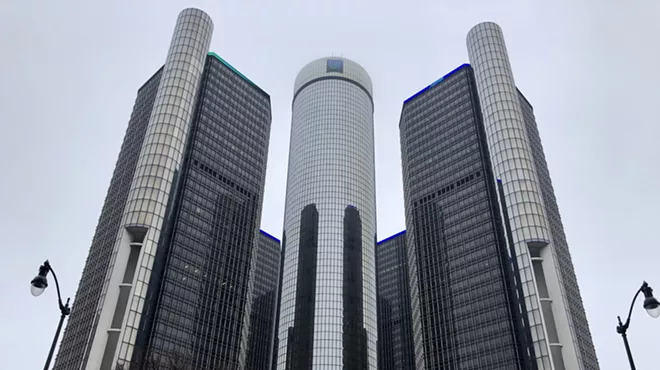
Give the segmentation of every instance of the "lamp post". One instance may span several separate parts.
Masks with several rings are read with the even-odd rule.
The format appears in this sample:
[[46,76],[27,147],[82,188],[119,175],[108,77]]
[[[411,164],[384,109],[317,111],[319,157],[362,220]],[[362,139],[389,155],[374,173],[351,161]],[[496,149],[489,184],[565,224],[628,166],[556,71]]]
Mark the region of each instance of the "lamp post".
[[628,341],[626,332],[630,324],[630,320],[634,304],[640,292],[644,294],[645,298],[643,305],[647,312],[652,318],[656,318],[660,317],[660,303],[653,295],[653,289],[644,281],[642,285],[636,293],[631,304],[628,316],[625,323],[622,323],[620,315],[618,318],[618,322],[617,331],[622,337],[628,358],[631,370],[636,370]]
[[32,295],[36,297],[42,294],[47,287],[48,286],[47,277],[48,272],[51,272],[55,281],[58,298],[58,302],[61,313],[61,317],[45,364],[44,370],[49,370],[51,360],[60,334],[64,319],[70,314],[69,299],[68,297],[64,305],[62,302],[59,285],[56,275],[47,259],[39,269],[38,275],[33,278],[31,282],[31,286],[30,290]]

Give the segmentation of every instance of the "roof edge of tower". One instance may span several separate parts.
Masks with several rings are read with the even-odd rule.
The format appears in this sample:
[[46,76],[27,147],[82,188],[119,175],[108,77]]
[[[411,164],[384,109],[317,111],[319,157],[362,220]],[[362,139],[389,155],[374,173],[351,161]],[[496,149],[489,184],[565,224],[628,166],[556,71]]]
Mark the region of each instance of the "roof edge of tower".
[[407,230],[403,230],[386,238],[382,240],[377,242],[377,245],[379,245],[395,238],[405,234]]
[[238,76],[244,80],[264,94],[270,98],[270,95],[259,86],[248,78],[229,63],[217,54],[218,53],[212,52],[208,52],[208,54],[207,55],[215,58],[228,68]]
[[468,63],[464,63],[448,73],[425,87],[414,94],[404,101],[404,105],[405,104],[414,99],[433,87],[442,82],[446,79],[450,77],[454,74],[463,69],[472,66]]
[[259,229],[260,233],[269,238],[279,243],[281,243],[281,240],[275,237],[262,229]]
[[355,61],[344,57],[326,56],[311,61],[304,65],[298,73],[294,81],[294,93],[301,90],[302,86],[307,85],[310,81],[333,76],[340,77],[346,80],[350,80],[360,85],[371,97],[373,94],[373,84],[371,77],[367,71],[362,65]]

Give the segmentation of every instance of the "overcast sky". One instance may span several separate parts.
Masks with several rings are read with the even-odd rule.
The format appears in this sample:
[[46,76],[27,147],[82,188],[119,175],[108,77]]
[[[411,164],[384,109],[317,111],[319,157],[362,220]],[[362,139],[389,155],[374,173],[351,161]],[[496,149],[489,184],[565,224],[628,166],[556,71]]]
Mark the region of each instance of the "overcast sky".
[[[164,63],[177,13],[185,7],[196,6],[209,13],[216,24],[211,48],[272,96],[273,118],[262,229],[281,237],[293,83],[300,68],[313,59],[329,55],[349,57],[366,68],[374,83],[379,240],[404,229],[398,122],[403,100],[467,60],[465,37],[471,26],[486,20],[495,21],[503,28],[517,85],[534,106],[600,364],[603,370],[622,370],[628,367],[621,338],[615,333],[616,315],[626,315],[632,297],[644,279],[660,290],[659,192],[660,82],[660,2],[611,0],[495,1],[299,1],[58,1],[5,1],[0,12],[0,316],[0,369],[41,369],[59,318],[54,284],[38,299],[29,294],[29,282],[47,257],[57,273],[65,297],[75,293],[138,88]],[[647,317],[639,301],[634,310],[629,336],[639,370],[659,368],[660,321]]]

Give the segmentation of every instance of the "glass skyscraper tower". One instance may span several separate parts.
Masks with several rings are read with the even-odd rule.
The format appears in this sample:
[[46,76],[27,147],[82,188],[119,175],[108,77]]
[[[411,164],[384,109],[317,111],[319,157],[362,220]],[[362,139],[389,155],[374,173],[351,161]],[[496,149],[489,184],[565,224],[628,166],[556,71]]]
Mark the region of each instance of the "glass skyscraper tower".
[[406,234],[404,230],[377,243],[376,248],[377,283],[378,313],[378,370],[415,370],[414,349],[412,331],[412,320],[408,279],[408,270],[406,252]]
[[278,369],[377,369],[377,342],[375,260],[374,254],[376,223],[373,107],[372,84],[366,71],[355,62],[342,58],[323,58],[311,62],[302,69],[295,80],[283,238],[284,262],[278,340]]
[[[529,302],[529,318],[540,370],[550,369],[550,361],[556,370],[568,369],[595,370],[599,368],[587,320],[546,163],[531,107],[516,88],[501,29],[495,23],[487,22],[475,26],[467,35],[468,54],[475,71],[476,86],[480,100],[489,149],[495,176],[502,180],[512,231],[512,242],[515,246],[521,268],[525,300]],[[534,314],[535,310],[542,315]]]
[[416,363],[418,369],[482,369],[595,370],[599,368],[531,104],[516,88],[501,29],[494,23],[486,22],[476,26],[468,33],[467,44],[471,65],[464,64],[404,102],[400,126],[406,215],[408,260]]
[[530,352],[529,330],[525,330],[522,302],[517,298],[518,270],[509,260],[504,227],[501,221],[495,180],[491,169],[472,68],[468,65],[463,65],[405,101],[400,125],[409,258],[415,284],[411,286],[416,344],[416,369],[461,369],[528,370],[533,358]]
[[250,328],[247,362],[246,369],[255,370],[271,370],[273,363],[274,340],[276,329],[276,307],[280,273],[281,259],[280,241],[267,233],[261,231],[259,241],[255,247],[253,255],[255,262],[255,271],[253,292],[252,317]]
[[254,268],[253,248],[261,240],[259,231],[271,119],[270,96],[217,55],[208,52],[213,26],[208,14],[196,9],[185,9],[179,14],[165,65],[140,89],[93,241],[55,366],[59,370],[100,370],[160,368],[176,363],[182,368],[209,369],[244,368],[247,362],[254,276],[261,273]]

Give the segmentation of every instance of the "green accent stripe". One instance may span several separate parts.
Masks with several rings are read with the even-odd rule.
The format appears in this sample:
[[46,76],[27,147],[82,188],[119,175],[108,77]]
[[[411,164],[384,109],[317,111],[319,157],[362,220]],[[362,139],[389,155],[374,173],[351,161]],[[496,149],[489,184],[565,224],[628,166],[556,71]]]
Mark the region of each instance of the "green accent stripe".
[[213,52],[209,52],[208,55],[209,56],[215,57],[217,59],[224,65],[240,77],[249,83],[263,93],[269,96],[266,92],[239,71],[226,61],[217,54]]

